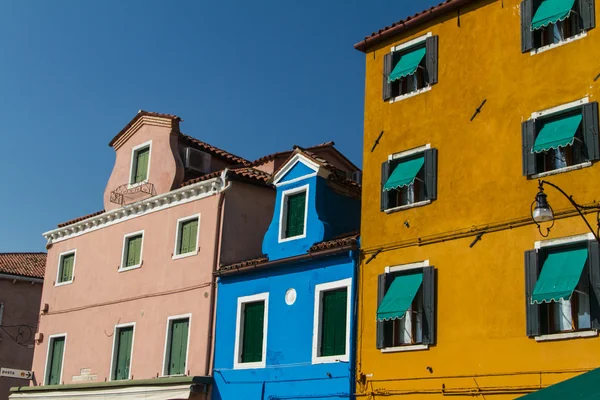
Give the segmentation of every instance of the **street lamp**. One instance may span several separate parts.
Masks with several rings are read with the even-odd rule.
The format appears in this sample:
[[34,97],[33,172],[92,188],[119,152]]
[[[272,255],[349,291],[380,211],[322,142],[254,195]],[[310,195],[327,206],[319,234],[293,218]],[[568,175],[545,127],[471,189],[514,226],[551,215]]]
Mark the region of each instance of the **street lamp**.
[[[531,216],[539,231],[543,237],[547,237],[549,234],[551,229],[554,225],[554,214],[552,209],[547,200],[547,195],[545,194],[543,185],[546,184],[556,189],[567,198],[577,211],[584,221],[598,242],[600,242],[600,206],[586,206],[576,203],[571,196],[566,194],[561,188],[554,184],[543,180],[539,180],[538,192],[531,206]],[[598,211],[597,218],[598,229],[595,232],[585,217],[582,210],[593,209]],[[539,223],[548,222],[552,222],[551,226],[546,228],[546,233],[544,234]]]

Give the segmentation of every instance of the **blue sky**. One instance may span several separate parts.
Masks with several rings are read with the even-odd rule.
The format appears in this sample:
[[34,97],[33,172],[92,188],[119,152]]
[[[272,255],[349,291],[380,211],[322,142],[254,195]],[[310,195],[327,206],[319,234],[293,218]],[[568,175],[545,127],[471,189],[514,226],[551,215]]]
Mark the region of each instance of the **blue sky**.
[[361,1],[356,0],[162,1],[4,1],[0,15],[0,117],[2,121],[0,140],[0,252],[45,251],[41,233],[54,228],[56,224],[103,208],[102,195],[114,161],[114,152],[107,143],[140,109],[176,114],[184,119],[181,131],[251,160],[296,144],[307,146],[331,140],[356,164],[361,165],[363,119],[364,55],[352,47],[368,33],[437,3],[431,0]]

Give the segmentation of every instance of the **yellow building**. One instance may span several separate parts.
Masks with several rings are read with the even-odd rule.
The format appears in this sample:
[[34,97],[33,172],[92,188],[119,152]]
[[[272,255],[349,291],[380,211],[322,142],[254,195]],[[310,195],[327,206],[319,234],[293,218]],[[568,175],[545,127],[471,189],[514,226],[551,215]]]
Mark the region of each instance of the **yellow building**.
[[[600,31],[595,28],[595,13],[600,12],[600,5],[592,0],[451,0],[378,31],[354,46],[366,55],[363,195],[361,237],[364,254],[361,266],[357,355],[357,393],[371,399],[382,395],[431,398],[453,395],[510,400],[600,366],[600,260],[596,238],[572,204],[556,189],[545,183],[545,194],[554,211],[554,222],[542,222],[539,231],[531,216],[540,178],[559,186],[581,204],[594,207],[600,199],[600,150],[598,142],[598,98],[600,94]],[[597,230],[596,208],[583,210],[592,229]],[[536,209],[536,218],[548,218],[549,210]]]

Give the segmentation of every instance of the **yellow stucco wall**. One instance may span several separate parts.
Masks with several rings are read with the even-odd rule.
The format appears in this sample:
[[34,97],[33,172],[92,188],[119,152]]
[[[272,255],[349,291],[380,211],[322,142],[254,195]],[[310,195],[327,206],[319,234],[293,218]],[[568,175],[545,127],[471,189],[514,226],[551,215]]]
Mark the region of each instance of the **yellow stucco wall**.
[[[586,97],[598,102],[600,80],[592,81],[600,71],[600,28],[591,29],[583,39],[532,56],[521,53],[519,0],[482,0],[460,10],[460,27],[455,12],[369,50],[366,55],[363,197],[361,239],[365,256],[361,265],[357,359],[357,391],[374,398],[373,393],[413,393],[410,398],[440,398],[442,387],[468,392],[479,387],[498,387],[496,399],[512,399],[523,394],[513,393],[511,388],[552,383],[574,376],[567,370],[586,369],[600,366],[600,338],[566,340],[540,343],[526,337],[523,252],[534,248],[534,242],[542,239],[534,225],[530,223],[530,206],[537,191],[537,181],[522,177],[521,142],[521,123],[534,112]],[[428,350],[382,354],[376,347],[377,276],[388,266],[409,263],[428,259],[437,269],[437,343]],[[380,213],[380,165],[391,154],[427,144],[438,149],[438,198],[429,205],[391,214]],[[427,33],[439,34],[439,81],[430,91],[392,104],[382,101],[383,58],[391,47]],[[597,183],[600,176],[600,164],[547,178],[572,194],[578,202],[587,204],[600,199]],[[557,219],[549,239],[588,232],[579,216]],[[546,190],[554,210],[569,210],[568,202],[549,186]],[[475,234],[487,226],[493,227],[473,248],[468,248]],[[468,121],[484,98],[488,101],[473,122]],[[367,265],[364,261],[380,247],[386,249]],[[383,129],[384,134],[375,150],[371,153],[372,144]],[[553,371],[557,373],[521,374],[534,371]],[[596,16],[600,15],[600,5],[596,1]]]

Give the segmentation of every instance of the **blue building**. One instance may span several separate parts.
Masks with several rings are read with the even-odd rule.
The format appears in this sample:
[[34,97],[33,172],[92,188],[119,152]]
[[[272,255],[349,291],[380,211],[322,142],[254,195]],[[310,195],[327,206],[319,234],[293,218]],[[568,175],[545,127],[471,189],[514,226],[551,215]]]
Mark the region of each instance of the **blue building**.
[[360,220],[360,185],[346,177],[350,172],[335,167],[322,157],[298,148],[274,174],[272,180],[277,192],[272,222],[264,236],[261,257],[221,267],[218,271],[218,297],[217,301],[213,399],[231,400],[248,399],[316,399],[349,398],[354,389],[353,365],[355,322],[355,281],[358,265],[358,232]]

